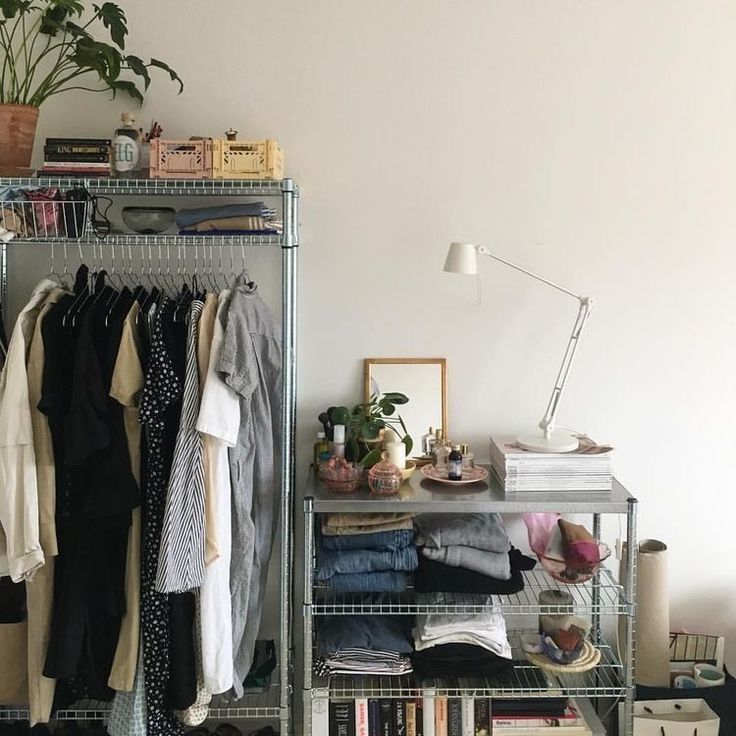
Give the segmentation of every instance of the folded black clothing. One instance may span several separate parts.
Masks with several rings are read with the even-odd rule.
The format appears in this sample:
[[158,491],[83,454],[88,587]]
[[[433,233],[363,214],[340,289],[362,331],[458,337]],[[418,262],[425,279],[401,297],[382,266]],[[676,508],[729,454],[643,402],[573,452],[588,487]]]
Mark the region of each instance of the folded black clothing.
[[510,595],[520,592],[524,587],[522,571],[531,570],[536,564],[536,560],[522,554],[518,549],[512,548],[509,553],[511,576],[509,580],[501,580],[484,575],[475,571],[446,565],[419,555],[419,565],[414,575],[414,586],[416,591],[424,593],[433,592],[480,593],[500,595]]
[[491,676],[503,673],[512,667],[512,661],[498,656],[481,647],[463,643],[452,643],[439,645],[423,650],[413,652],[410,657],[415,674],[420,677],[433,677],[454,676],[458,677]]

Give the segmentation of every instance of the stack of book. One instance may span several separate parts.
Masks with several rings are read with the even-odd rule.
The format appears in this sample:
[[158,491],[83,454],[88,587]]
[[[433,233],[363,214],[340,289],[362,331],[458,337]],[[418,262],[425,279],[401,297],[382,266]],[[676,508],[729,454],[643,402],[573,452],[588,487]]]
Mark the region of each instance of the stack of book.
[[597,736],[601,731],[600,722],[590,707],[585,707],[590,724],[577,701],[557,698],[546,701],[542,698],[506,700],[475,697],[435,697],[408,699],[358,698],[350,700],[330,700],[328,709],[317,715],[313,709],[312,733],[321,736],[488,736],[492,734],[507,736]]
[[47,138],[44,147],[44,164],[39,174],[47,176],[97,177],[109,177],[111,173],[111,139],[65,138]]
[[583,441],[577,451],[565,453],[535,453],[520,448],[513,437],[491,436],[490,451],[492,469],[507,492],[611,492],[613,483],[612,452],[610,447],[597,445]]

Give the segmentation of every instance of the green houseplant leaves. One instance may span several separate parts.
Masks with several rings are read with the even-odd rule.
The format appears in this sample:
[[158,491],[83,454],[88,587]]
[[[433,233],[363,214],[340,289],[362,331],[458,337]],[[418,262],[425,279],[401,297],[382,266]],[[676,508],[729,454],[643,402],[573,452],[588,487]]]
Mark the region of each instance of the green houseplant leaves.
[[400,415],[396,413],[396,407],[408,403],[409,399],[403,393],[391,392],[378,396],[373,396],[369,402],[358,404],[351,410],[344,406],[332,406],[318,416],[319,420],[323,425],[327,436],[332,441],[334,426],[340,424],[347,427],[346,448],[346,456],[351,460],[360,461],[365,468],[370,468],[381,460],[381,449],[373,446],[380,436],[381,429],[392,428],[399,435],[406,448],[407,457],[412,451],[413,442]]
[[[124,53],[129,32],[125,12],[114,2],[89,5],[81,0],[0,0],[0,48],[3,57],[0,61],[0,103],[22,104],[39,106],[50,97],[76,88],[94,92],[125,93],[140,102],[151,81],[150,69],[154,68],[165,72],[178,86],[179,93],[184,90],[182,80],[168,64],[155,58],[147,62],[137,56]],[[104,32],[108,38],[101,39],[95,33]]]

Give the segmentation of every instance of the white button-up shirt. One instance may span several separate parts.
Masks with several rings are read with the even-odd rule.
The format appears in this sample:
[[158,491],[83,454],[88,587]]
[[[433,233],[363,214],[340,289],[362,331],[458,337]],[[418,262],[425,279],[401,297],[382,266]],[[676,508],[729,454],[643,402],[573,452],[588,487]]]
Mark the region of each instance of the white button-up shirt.
[[39,537],[39,516],[36,466],[28,389],[26,361],[38,313],[50,290],[60,285],[58,281],[46,278],[37,285],[28,303],[19,315],[12,333],[5,365],[0,378],[0,576],[10,576],[15,583],[31,578],[36,569],[44,564],[44,556]]

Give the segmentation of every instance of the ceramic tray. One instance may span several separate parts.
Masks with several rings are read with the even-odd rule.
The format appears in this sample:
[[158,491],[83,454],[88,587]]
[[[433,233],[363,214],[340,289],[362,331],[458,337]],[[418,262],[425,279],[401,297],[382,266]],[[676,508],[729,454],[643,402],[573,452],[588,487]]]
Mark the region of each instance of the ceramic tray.
[[484,481],[488,476],[488,471],[480,465],[469,469],[463,469],[462,476],[462,480],[450,480],[447,476],[447,467],[439,467],[432,465],[424,465],[419,469],[421,474],[431,480],[454,486],[463,485]]

